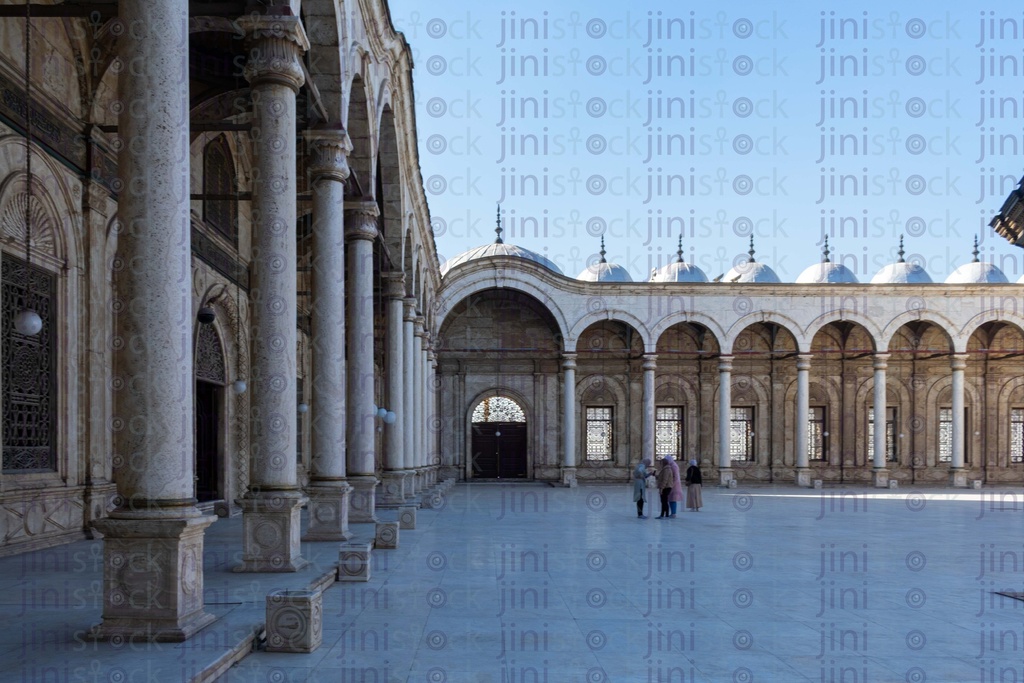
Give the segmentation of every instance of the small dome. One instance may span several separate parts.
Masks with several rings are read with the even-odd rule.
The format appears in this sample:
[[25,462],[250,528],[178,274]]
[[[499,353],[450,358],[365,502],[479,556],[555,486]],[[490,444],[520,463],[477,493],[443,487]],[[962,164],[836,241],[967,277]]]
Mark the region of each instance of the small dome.
[[682,257],[682,237],[680,235],[676,261],[668,264],[659,269],[653,269],[651,275],[650,282],[700,283],[708,282],[706,275],[700,268],[695,265],[686,263]]
[[903,238],[901,234],[898,253],[899,257],[897,262],[884,266],[871,280],[871,284],[928,284],[934,282],[922,266],[904,260]]
[[628,271],[623,267],[616,264],[604,262],[599,262],[587,267],[577,276],[576,280],[591,282],[632,282],[632,279]]
[[466,262],[483,258],[498,256],[506,256],[519,258],[537,263],[562,276],[562,271],[555,263],[543,256],[532,251],[514,245],[503,243],[493,243],[480,246],[461,253],[447,260],[441,267],[441,275],[443,276],[454,267]]
[[780,279],[769,266],[755,261],[754,256],[753,236],[750,238],[749,261],[734,266],[722,278],[722,283],[780,283]]
[[441,266],[440,273],[443,277],[454,267],[470,261],[489,257],[502,256],[519,258],[537,263],[559,275],[563,275],[562,271],[555,263],[543,256],[532,251],[513,245],[504,243],[501,236],[502,230],[499,204],[497,215],[497,223],[495,231],[497,235],[495,242],[465,251],[449,259]]
[[829,262],[822,262],[813,265],[804,270],[796,279],[797,283],[819,284],[826,283],[857,283],[858,281],[855,275],[845,266],[841,264]]
[[977,237],[975,237],[972,262],[967,263],[959,267],[946,278],[945,283],[958,284],[1008,283],[1008,279],[999,268],[990,263],[980,262],[978,258],[978,244]]
[[708,282],[708,279],[703,271],[699,267],[685,262],[678,261],[668,264],[652,273],[651,282],[701,283]]
[[822,261],[807,268],[796,278],[796,283],[814,284],[833,283],[858,283],[857,278],[847,267],[841,264],[831,262],[829,256],[828,239],[826,235],[824,242]]

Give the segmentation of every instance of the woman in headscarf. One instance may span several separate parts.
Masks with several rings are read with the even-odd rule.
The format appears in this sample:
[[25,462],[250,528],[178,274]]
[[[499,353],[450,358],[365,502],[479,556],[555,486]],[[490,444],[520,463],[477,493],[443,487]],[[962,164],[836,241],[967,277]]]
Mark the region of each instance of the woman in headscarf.
[[661,509],[659,519],[668,518],[670,514],[669,498],[672,492],[673,481],[672,476],[672,470],[670,466],[671,456],[665,456],[659,462],[656,481],[656,485],[660,493]]
[[671,486],[668,498],[671,512],[669,516],[672,518],[676,517],[677,503],[683,501],[684,497],[679,468],[670,454],[663,457],[666,466],[671,472]]
[[691,459],[685,475],[685,482],[687,486],[687,508],[699,511],[702,506],[702,476],[696,459]]
[[648,474],[647,468],[653,463],[650,458],[644,458],[636,467],[633,472],[633,499],[636,504],[638,518],[645,518],[643,512],[644,504],[646,500],[646,481]]

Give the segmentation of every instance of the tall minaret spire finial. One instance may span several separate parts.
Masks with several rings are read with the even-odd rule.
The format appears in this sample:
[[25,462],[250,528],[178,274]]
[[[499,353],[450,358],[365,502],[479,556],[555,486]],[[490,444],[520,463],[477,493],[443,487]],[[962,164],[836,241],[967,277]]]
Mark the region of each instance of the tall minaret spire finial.
[[973,252],[972,250],[973,258],[973,262],[979,262],[979,258],[978,239],[977,235],[975,235],[974,239]]
[[495,231],[497,236],[495,242],[497,244],[502,244],[503,242],[501,235],[502,231],[501,222],[501,213],[500,204],[501,203],[497,204],[496,227]]
[[823,263],[830,263],[830,251],[828,245],[828,239],[827,234],[824,238],[823,257]]
[[677,263],[684,263],[683,255],[682,238],[682,233],[681,233],[678,240],[677,257]]
[[606,259],[605,257],[606,253],[605,249],[604,238],[602,234],[601,239],[600,259],[599,263],[606,263]]
[[899,263],[905,263],[904,255],[905,253],[904,248],[903,235],[901,234],[899,239],[898,260]]
[[752,233],[750,240],[750,247],[748,251],[749,257],[747,261],[751,263],[755,262],[754,253],[755,255],[754,244],[754,238]]

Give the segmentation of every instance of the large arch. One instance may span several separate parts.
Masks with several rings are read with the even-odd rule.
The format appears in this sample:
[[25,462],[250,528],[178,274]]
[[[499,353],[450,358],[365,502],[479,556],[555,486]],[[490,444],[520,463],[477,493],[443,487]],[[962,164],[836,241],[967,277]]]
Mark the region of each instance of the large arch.
[[572,344],[571,351],[580,351],[579,342],[585,331],[596,323],[605,322],[617,322],[628,326],[639,335],[645,352],[654,353],[655,345],[651,342],[652,338],[644,322],[637,316],[627,311],[609,308],[603,308],[587,313],[576,320],[570,331],[567,347]]

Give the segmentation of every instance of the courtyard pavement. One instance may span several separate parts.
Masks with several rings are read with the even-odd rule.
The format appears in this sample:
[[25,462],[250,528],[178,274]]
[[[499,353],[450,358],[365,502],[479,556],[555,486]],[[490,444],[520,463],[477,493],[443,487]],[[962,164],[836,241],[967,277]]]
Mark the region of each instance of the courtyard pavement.
[[[566,489],[528,483],[455,485],[441,510],[419,510],[416,530],[401,530],[398,550],[374,550],[371,580],[364,583],[335,583],[323,593],[323,645],[312,654],[251,653],[219,678],[226,683],[348,682],[485,683],[619,683],[813,681],[819,683],[1024,682],[1024,602],[1000,596],[995,591],[1024,592],[1024,493],[1020,489],[802,490],[787,486],[723,489],[706,486],[702,512],[680,511],[676,520],[637,519],[627,484]],[[266,593],[277,588],[303,588],[330,574],[337,561],[337,543],[302,544],[312,566],[297,574],[235,574],[230,571],[240,550],[240,518],[215,522],[206,536],[206,608],[221,619],[183,644],[90,643],[81,636],[100,616],[101,542],[89,540],[0,560],[0,610],[9,624],[0,630],[0,682],[185,683],[239,648],[247,652],[264,619]],[[352,525],[358,539],[371,540],[372,525]]]

